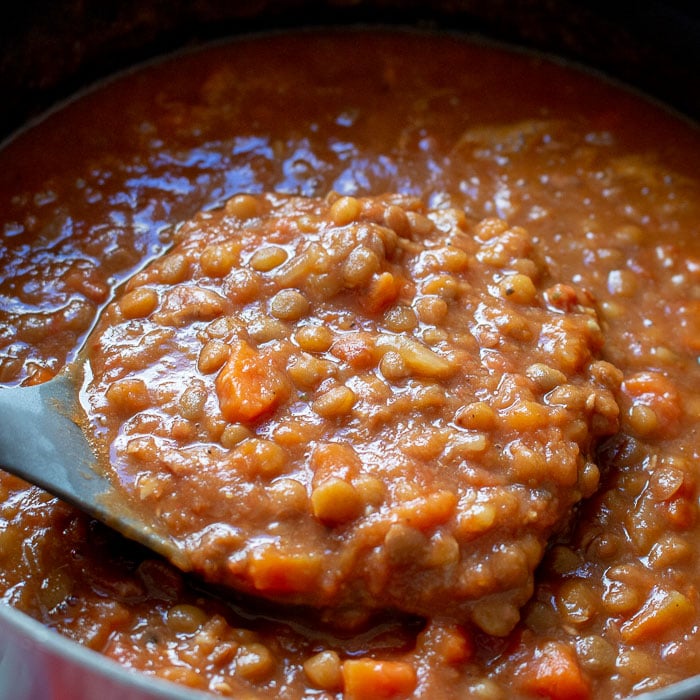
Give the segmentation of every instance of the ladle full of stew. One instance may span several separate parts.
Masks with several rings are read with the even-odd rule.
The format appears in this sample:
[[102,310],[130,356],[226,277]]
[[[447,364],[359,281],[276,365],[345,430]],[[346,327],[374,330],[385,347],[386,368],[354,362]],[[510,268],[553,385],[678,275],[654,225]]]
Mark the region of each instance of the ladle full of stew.
[[280,602],[336,609],[395,609],[418,614],[439,614],[472,623],[490,634],[505,635],[513,628],[532,590],[534,572],[551,537],[567,524],[575,504],[597,490],[599,474],[593,457],[596,440],[617,430],[619,370],[599,357],[603,336],[589,295],[553,279],[526,230],[496,218],[472,221],[460,209],[429,209],[417,198],[399,195],[358,198],[331,193],[323,198],[238,194],[217,210],[202,212],[179,227],[174,247],[133,276],[107,307],[87,341],[80,362],[44,385],[0,392],[0,447],[6,467],[74,504],[209,581]]

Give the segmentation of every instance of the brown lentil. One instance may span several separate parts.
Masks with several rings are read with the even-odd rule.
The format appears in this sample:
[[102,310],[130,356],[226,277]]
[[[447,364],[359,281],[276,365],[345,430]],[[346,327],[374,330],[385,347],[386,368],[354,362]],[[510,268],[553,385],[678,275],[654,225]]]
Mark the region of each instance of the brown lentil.
[[275,317],[282,320],[295,321],[299,319],[305,315],[309,308],[309,302],[298,290],[288,289],[279,291],[270,301],[270,313]]

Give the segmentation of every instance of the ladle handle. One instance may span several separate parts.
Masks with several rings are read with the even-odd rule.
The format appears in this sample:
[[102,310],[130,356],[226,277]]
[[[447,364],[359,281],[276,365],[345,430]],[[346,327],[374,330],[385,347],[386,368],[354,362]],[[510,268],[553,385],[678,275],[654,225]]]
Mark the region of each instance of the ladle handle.
[[74,419],[78,410],[74,379],[69,373],[61,373],[48,382],[30,387],[16,387],[0,389],[0,464],[8,471],[88,511],[98,495],[109,488],[108,480],[96,472],[96,458],[83,432]]
[[0,389],[0,466],[19,477],[40,487],[66,501],[132,539],[165,556],[183,570],[191,569],[188,557],[183,553],[175,540],[148,517],[132,508],[122,492],[116,489],[100,467],[98,459],[78,421],[82,411],[78,398],[78,370],[70,367],[46,383],[30,387],[16,387]]

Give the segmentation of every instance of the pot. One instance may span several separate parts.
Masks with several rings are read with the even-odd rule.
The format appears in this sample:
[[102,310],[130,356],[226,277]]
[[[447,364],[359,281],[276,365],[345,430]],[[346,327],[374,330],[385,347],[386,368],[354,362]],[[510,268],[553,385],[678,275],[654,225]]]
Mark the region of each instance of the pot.
[[228,35],[265,29],[328,24],[372,23],[430,26],[476,34],[550,53],[601,71],[647,93],[694,118],[700,117],[700,91],[695,89],[700,61],[700,9],[690,0],[655,0],[579,3],[574,0],[491,0],[437,0],[428,4],[419,0],[251,0],[234,4],[221,0],[178,0],[168,3],[167,13],[157,0],[127,0],[123,2],[94,4],[71,0],[36,0],[13,8],[0,27],[0,85],[5,99],[0,122],[0,135],[5,135],[62,98],[105,75],[168,51]]
[[[156,0],[131,0],[109,3],[86,3],[75,0],[38,0],[14,6],[0,28],[0,87],[5,105],[0,116],[0,140],[62,99],[103,76],[169,51],[225,36],[266,29],[316,25],[370,23],[416,25],[448,29],[478,35],[542,51],[589,66],[657,98],[689,118],[700,119],[700,90],[695,89],[700,68],[700,8],[688,0],[605,3],[592,1],[583,6],[573,0],[523,0],[515,4],[502,0],[444,0],[428,3],[412,0],[252,0],[236,3],[219,0],[172,0],[166,8]],[[85,699],[141,700],[210,697],[131,672],[114,662],[55,633],[24,614],[0,604],[0,700]],[[649,700],[683,700],[700,696],[700,676],[644,696]]]

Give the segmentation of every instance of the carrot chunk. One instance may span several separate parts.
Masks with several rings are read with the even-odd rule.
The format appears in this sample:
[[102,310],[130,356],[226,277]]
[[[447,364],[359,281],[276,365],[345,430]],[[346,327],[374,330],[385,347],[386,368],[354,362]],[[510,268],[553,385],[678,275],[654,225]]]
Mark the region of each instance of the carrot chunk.
[[371,283],[364,303],[367,310],[371,313],[378,313],[386,309],[399,297],[400,287],[399,281],[389,272],[383,272],[373,279]]
[[658,639],[678,631],[692,620],[695,610],[693,603],[684,595],[677,591],[655,587],[648,598],[639,611],[622,625],[620,630],[623,641],[630,644]]
[[643,371],[626,378],[621,386],[623,395],[631,404],[629,410],[628,421],[632,429],[643,436],[650,435],[661,437],[669,437],[675,434],[679,427],[679,422],[682,418],[683,410],[678,390],[673,381],[659,372],[653,371]]
[[343,664],[342,670],[344,683],[344,700],[383,700],[404,698],[411,694],[416,687],[417,679],[415,670],[412,665],[404,662],[380,660],[364,658],[346,660]]
[[241,341],[232,346],[228,359],[216,379],[216,389],[222,414],[228,422],[252,422],[272,411],[289,396],[291,386],[286,374],[276,367],[269,359],[253,350],[246,342]]
[[590,696],[590,686],[581,669],[574,653],[568,646],[555,642],[550,642],[538,651],[533,664],[528,667],[527,675],[523,680],[524,689],[529,693],[552,700],[587,700]]
[[249,563],[249,575],[256,589],[261,592],[275,594],[291,594],[313,590],[318,583],[318,578],[320,574],[320,561],[315,557],[308,554],[288,554],[277,552],[271,547],[255,553]]
[[423,659],[432,655],[446,664],[462,664],[470,660],[475,652],[475,643],[465,628],[459,625],[441,622],[431,621],[417,638],[417,650]]

